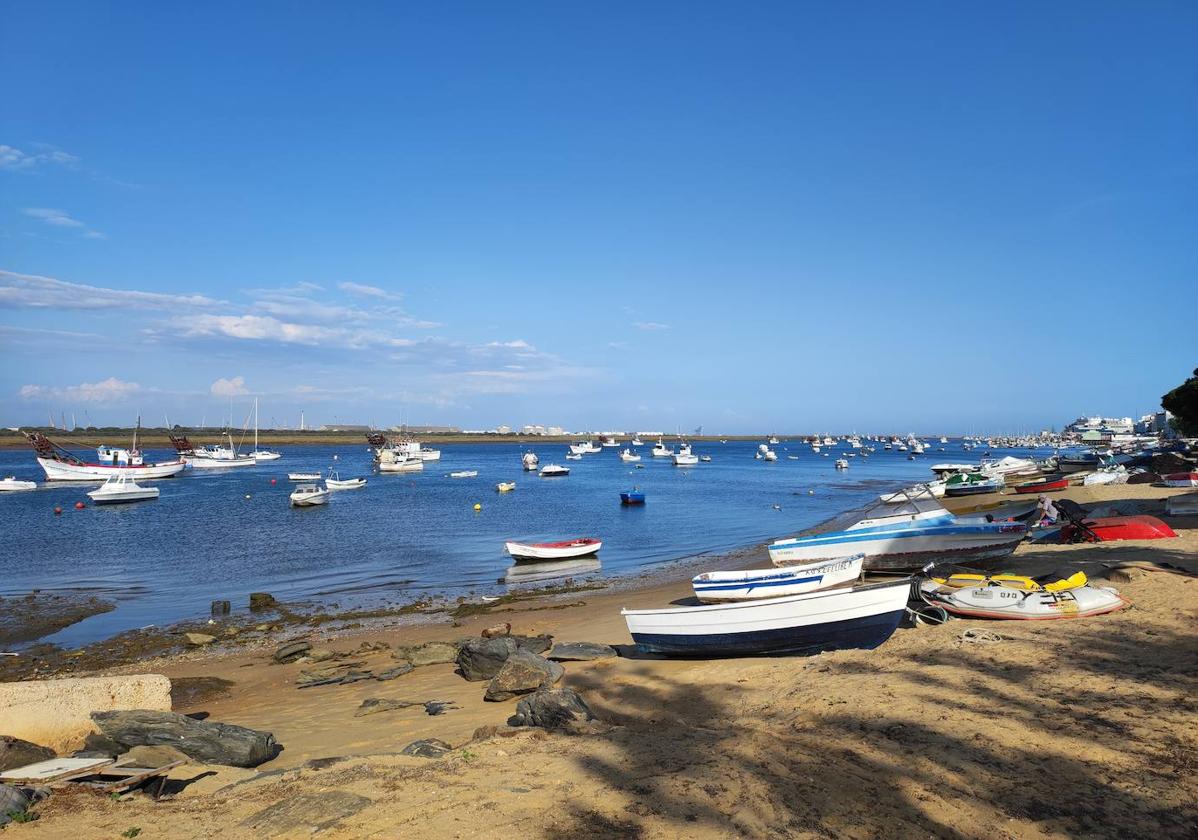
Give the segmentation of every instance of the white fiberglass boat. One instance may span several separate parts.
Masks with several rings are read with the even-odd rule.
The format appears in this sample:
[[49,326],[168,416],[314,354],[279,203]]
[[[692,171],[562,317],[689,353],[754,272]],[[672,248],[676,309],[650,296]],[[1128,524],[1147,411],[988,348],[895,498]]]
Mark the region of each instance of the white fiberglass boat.
[[496,491],[500,493],[510,492],[516,489],[516,482],[498,482],[495,487]]
[[890,504],[897,504],[907,501],[909,497],[926,491],[936,498],[942,498],[945,494],[946,481],[942,480],[937,480],[901,491],[879,495],[880,501]]
[[146,463],[141,452],[137,449],[135,432],[133,448],[127,450],[102,446],[97,448],[97,462],[88,462],[58,446],[39,432],[24,433],[35,452],[38,462],[49,481],[103,481],[115,474],[125,474],[134,479],[155,479],[172,477],[183,471],[187,465],[182,459],[159,463]]
[[97,504],[107,504],[131,502],[158,498],[160,494],[158,487],[140,487],[128,474],[116,474],[109,477],[102,486],[86,494]]
[[641,446],[645,444],[639,439],[638,435],[631,440],[631,446]]
[[424,471],[424,462],[421,458],[402,451],[388,448],[380,451],[378,457],[378,468],[380,472],[394,472],[398,473]]
[[171,439],[183,460],[194,469],[227,468],[256,465],[257,459],[252,455],[238,452],[231,435],[227,433],[228,445],[212,444],[198,448],[192,447],[186,436],[178,437],[171,434]]
[[921,593],[925,600],[956,615],[978,618],[1030,620],[1047,620],[1095,616],[1123,609],[1129,603],[1115,590],[1108,587],[1085,585],[1062,591],[1027,591],[993,582],[978,587],[958,588],[943,586],[931,580],[921,583]]
[[836,469],[849,469],[849,462],[843,458],[835,460],[834,465]]
[[864,555],[859,554],[844,559],[791,567],[741,571],[703,573],[692,578],[692,585],[696,598],[705,603],[748,600],[793,595],[830,588],[856,580],[861,574]]
[[569,449],[571,454],[581,455],[588,454],[593,454],[601,452],[601,447],[597,445],[592,441],[588,440],[570,445]]
[[0,492],[10,492],[32,490],[37,488],[36,482],[19,480],[14,476],[8,476],[0,480]]
[[565,460],[571,460],[580,461],[583,459],[583,455],[579,453],[569,452],[565,456]]
[[250,457],[254,458],[256,462],[261,462],[277,460],[282,457],[281,453],[268,450],[263,450],[259,449],[258,434],[258,399],[255,397],[254,408],[254,450],[250,453]]
[[314,506],[327,504],[331,491],[322,488],[315,484],[306,484],[296,487],[289,497],[292,506],[297,507]]
[[641,460],[641,456],[633,451],[629,448],[625,448],[620,454],[621,461],[627,463],[638,462]]
[[472,478],[478,476],[478,470],[463,470],[449,473],[449,477],[461,479],[462,478]]
[[288,479],[292,481],[318,481],[322,478],[321,473],[317,472],[293,472],[288,474]]
[[340,490],[357,489],[363,487],[367,484],[367,479],[363,478],[340,479],[339,474],[330,469],[329,477],[325,481],[325,485],[326,489],[331,491]]
[[653,446],[651,453],[652,457],[672,457],[673,453],[668,447],[667,448],[661,439]]
[[549,464],[540,470],[539,476],[544,477],[562,477],[570,475],[570,468],[554,464]]
[[675,466],[693,466],[698,464],[699,460],[698,456],[691,453],[689,451],[685,452],[680,451],[671,457]]
[[526,453],[522,457],[522,466],[525,471],[535,471],[538,469],[539,461],[538,456],[531,451]]
[[603,435],[601,441],[601,447],[612,448],[619,447],[619,442],[615,435]]
[[523,543],[511,541],[505,543],[505,549],[509,555],[518,560],[563,560],[589,556],[597,553],[603,544],[600,540],[592,538],[580,538],[572,540],[549,543]]

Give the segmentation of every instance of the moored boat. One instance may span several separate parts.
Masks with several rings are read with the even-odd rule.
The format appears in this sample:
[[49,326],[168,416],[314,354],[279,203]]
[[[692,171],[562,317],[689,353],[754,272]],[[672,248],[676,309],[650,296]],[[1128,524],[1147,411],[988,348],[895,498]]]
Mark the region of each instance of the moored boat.
[[160,492],[158,487],[143,487],[139,485],[126,473],[119,473],[110,476],[101,487],[86,493],[96,504],[108,504],[132,502],[159,498]]
[[458,479],[478,477],[478,470],[462,470],[460,471],[456,471],[449,473],[449,477]]
[[705,603],[748,600],[793,595],[830,588],[855,580],[861,575],[864,554],[858,554],[848,558],[800,566],[742,571],[706,572],[692,578],[692,586],[696,597]]
[[525,471],[535,471],[538,469],[539,461],[538,456],[534,453],[530,451],[525,453],[522,457],[522,466]]
[[301,507],[322,505],[327,503],[331,492],[315,484],[304,484],[296,487],[289,497],[291,506]]
[[572,540],[544,543],[524,543],[512,541],[505,542],[505,551],[516,560],[564,560],[590,556],[597,553],[603,544],[600,540],[593,538],[579,538]]
[[14,476],[8,476],[0,480],[0,492],[11,492],[33,490],[37,488],[36,482],[32,481],[19,480]]
[[564,477],[569,475],[570,468],[554,464],[549,464],[540,470],[539,475],[542,477]]
[[293,472],[288,474],[288,479],[292,481],[319,481],[322,476],[320,472]]
[[97,461],[89,462],[55,444],[40,432],[24,433],[35,452],[37,460],[49,481],[104,481],[114,474],[125,474],[134,479],[158,479],[172,477],[183,471],[187,465],[182,459],[169,462],[151,463],[145,462],[141,451],[137,449],[135,434],[133,447],[128,450],[103,446],[97,448]]
[[688,452],[679,451],[672,456],[674,466],[693,466],[699,464],[699,457],[687,451]]
[[505,493],[516,489],[516,482],[498,482],[495,487],[496,491],[500,493]]
[[646,497],[645,493],[637,488],[633,488],[632,490],[621,492],[620,497],[621,503],[625,505],[644,505]]
[[367,479],[361,478],[340,479],[339,474],[331,470],[329,476],[325,481],[325,487],[329,490],[341,490],[356,489],[366,486]]
[[908,579],[893,582],[869,584],[849,588],[824,590],[785,597],[709,605],[646,610],[621,610],[633,639],[643,652],[680,656],[709,657],[789,653],[803,654],[845,648],[874,648],[886,641],[893,633],[905,613],[911,587]]
[[621,461],[627,463],[639,462],[642,456],[634,452],[633,452],[631,448],[627,448],[620,452]]

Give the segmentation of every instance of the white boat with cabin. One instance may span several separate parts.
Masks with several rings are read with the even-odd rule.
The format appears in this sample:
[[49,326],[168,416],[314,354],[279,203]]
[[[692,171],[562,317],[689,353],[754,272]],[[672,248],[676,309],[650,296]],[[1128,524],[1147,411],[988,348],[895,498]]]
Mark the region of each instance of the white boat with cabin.
[[137,484],[128,474],[121,473],[110,476],[101,487],[86,493],[96,504],[108,504],[132,502],[159,498],[160,492],[158,487],[143,487]]
[[30,481],[19,480],[14,476],[8,476],[0,480],[0,492],[11,492],[33,490],[37,488],[36,482]]
[[633,452],[631,448],[623,449],[620,454],[621,461],[627,463],[639,462],[642,456],[634,452]]
[[315,484],[307,484],[296,487],[289,497],[292,507],[301,507],[322,505],[328,503],[330,491]]
[[156,463],[146,463],[141,452],[137,447],[137,436],[135,431],[133,447],[128,450],[103,446],[97,448],[97,462],[88,462],[55,444],[40,432],[24,433],[35,452],[37,460],[49,481],[104,481],[114,474],[125,474],[134,479],[158,479],[172,477],[183,471],[187,465],[184,460]]

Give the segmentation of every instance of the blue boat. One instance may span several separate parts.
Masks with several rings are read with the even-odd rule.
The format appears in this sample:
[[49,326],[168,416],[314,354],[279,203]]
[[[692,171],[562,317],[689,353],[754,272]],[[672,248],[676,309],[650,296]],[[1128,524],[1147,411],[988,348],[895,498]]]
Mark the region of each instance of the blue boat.
[[625,505],[641,505],[645,503],[645,493],[634,487],[631,491],[620,492],[621,503]]

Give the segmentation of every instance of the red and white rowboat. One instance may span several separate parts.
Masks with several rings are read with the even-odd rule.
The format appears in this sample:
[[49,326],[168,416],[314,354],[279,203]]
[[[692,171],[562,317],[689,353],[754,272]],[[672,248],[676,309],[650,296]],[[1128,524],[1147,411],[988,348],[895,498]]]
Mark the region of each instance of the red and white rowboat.
[[1062,477],[1051,479],[1046,478],[1016,485],[1014,489],[1017,494],[1031,494],[1067,490],[1069,487],[1069,478]]
[[597,553],[603,544],[600,540],[592,538],[581,538],[573,540],[558,542],[529,544],[509,541],[504,544],[506,552],[517,560],[556,560],[569,559],[587,556]]
[[1187,487],[1198,486],[1198,472],[1182,472],[1163,475],[1162,480],[1165,486],[1174,487]]

